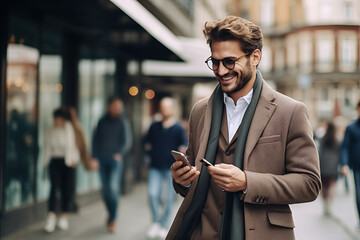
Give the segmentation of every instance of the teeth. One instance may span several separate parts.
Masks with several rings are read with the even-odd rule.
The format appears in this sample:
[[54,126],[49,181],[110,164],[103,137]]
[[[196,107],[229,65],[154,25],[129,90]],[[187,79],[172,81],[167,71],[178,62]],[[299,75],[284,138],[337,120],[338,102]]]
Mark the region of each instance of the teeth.
[[221,78],[225,81],[227,81],[232,79],[236,76],[230,76],[232,77],[224,78],[225,77]]

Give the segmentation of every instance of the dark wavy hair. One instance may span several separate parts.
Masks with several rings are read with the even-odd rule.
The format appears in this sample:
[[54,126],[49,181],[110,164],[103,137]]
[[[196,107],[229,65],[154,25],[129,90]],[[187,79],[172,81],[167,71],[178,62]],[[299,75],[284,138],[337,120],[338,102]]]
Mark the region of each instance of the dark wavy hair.
[[263,42],[263,36],[259,27],[253,23],[247,20],[240,17],[234,16],[229,16],[223,19],[215,21],[210,21],[206,22],[204,27],[203,32],[208,44],[211,46],[213,42],[231,40],[237,40],[240,42],[242,50],[246,53],[251,53],[257,49],[262,50]]

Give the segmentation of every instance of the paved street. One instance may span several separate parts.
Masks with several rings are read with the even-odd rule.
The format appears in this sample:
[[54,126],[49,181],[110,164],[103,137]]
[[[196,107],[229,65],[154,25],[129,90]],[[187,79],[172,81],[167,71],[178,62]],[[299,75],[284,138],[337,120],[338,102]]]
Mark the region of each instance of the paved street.
[[[134,190],[121,198],[121,204],[119,212],[120,216],[117,224],[118,230],[116,234],[111,234],[106,231],[105,226],[105,222],[106,216],[103,205],[100,201],[93,204],[82,208],[79,214],[71,216],[70,221],[70,230],[65,232],[58,230],[51,234],[45,233],[42,229],[44,222],[37,223],[10,236],[3,239],[6,240],[68,240],[73,239],[100,240],[146,240],[146,232],[150,225],[150,212],[147,204],[146,191],[146,183],[141,183],[136,185]],[[298,240],[319,240],[323,239],[330,240],[353,240],[360,239],[360,231],[356,230],[357,219],[353,194],[353,186],[351,181],[350,184],[351,193],[346,194],[344,188],[343,179],[339,179],[337,187],[337,195],[333,205],[333,213],[331,217],[324,217],[322,210],[322,205],[321,198],[312,203],[292,205],[296,225],[295,232]],[[181,200],[179,197],[175,208],[179,206]]]
[[350,184],[350,192],[345,194],[344,182],[342,178],[337,181],[336,195],[332,207],[331,216],[325,216],[323,213],[322,199],[320,197],[315,201],[311,203],[293,205],[291,206],[293,213],[296,227],[295,232],[297,239],[304,240],[312,239],[316,240],[320,239],[333,240],[360,240],[360,232],[357,228],[357,216],[354,195],[354,190],[352,178],[349,178]]

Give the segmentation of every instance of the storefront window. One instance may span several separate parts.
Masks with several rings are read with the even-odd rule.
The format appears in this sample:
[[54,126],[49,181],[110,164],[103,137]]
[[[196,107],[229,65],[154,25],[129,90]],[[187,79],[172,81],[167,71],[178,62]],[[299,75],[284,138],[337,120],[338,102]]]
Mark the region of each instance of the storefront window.
[[44,164],[43,153],[43,149],[45,140],[44,138],[46,129],[53,124],[53,111],[61,105],[61,100],[62,86],[60,82],[61,80],[62,62],[62,58],[57,55],[42,55],[40,59],[39,71],[40,77],[39,111],[38,144],[39,142],[39,160],[37,164],[37,198],[40,200],[46,199],[48,195],[49,191],[49,178],[47,168]]
[[[61,79],[63,70],[62,45],[62,35],[50,26],[41,26],[31,21],[11,16],[9,22],[9,42],[7,52],[7,73],[6,84],[7,88],[6,111],[6,146],[5,173],[3,185],[4,193],[5,210],[9,211],[46,200],[49,193],[50,183],[47,168],[44,164],[43,151],[46,129],[53,124],[53,111],[62,105],[63,86]],[[114,83],[115,67],[115,61],[106,59],[97,60],[81,59],[79,63],[79,100],[78,113],[90,152],[92,135],[100,117],[106,112],[106,102],[109,96],[113,95],[115,91]],[[81,164],[77,169],[77,193],[83,193],[99,189],[100,183],[97,171],[86,172]]]
[[[108,97],[114,94],[114,86],[115,63],[111,60],[92,60],[84,59],[79,62],[79,82],[80,86],[79,99],[79,118],[85,133],[86,138],[90,152],[91,152],[91,142],[93,133],[98,121],[106,111],[106,102]],[[80,193],[99,188],[100,185],[98,173],[94,172],[86,173],[83,167],[79,167],[77,173],[77,192]]]
[[6,210],[11,209],[33,202],[34,171],[33,167],[37,157],[36,124],[36,93],[37,71],[37,66],[39,59],[39,53],[37,49],[20,44],[12,43],[8,45],[7,56],[7,123],[6,155],[5,188],[5,206]]

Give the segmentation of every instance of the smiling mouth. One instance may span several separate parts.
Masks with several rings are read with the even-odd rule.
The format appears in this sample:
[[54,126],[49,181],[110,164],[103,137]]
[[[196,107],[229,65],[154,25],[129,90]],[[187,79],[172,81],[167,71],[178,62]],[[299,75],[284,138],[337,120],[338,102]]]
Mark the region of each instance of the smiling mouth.
[[233,76],[223,77],[219,78],[224,82],[227,82],[233,79],[236,75],[231,75]]

